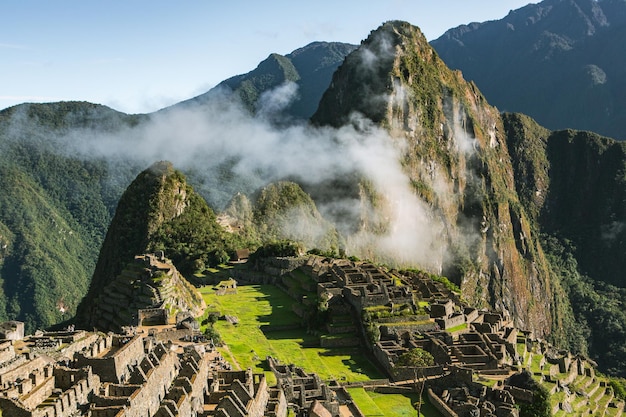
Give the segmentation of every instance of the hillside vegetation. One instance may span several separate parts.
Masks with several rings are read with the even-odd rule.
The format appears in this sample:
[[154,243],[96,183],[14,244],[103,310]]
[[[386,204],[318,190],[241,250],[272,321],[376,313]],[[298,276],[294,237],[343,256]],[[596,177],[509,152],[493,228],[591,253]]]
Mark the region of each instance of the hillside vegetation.
[[22,105],[0,111],[0,224],[0,320],[15,319],[25,321],[27,331],[49,326],[73,315],[77,305],[86,292],[95,263],[94,255],[102,242],[117,201],[125,186],[123,179],[128,171],[120,165],[114,175],[119,181],[111,181],[111,164],[102,160],[85,160],[61,154],[62,144],[57,140],[63,133],[71,130],[93,128],[112,130],[135,123],[137,118],[119,113],[105,107],[86,103],[69,102],[49,105]]
[[[285,56],[275,54],[252,73],[230,79],[232,89],[250,99],[244,103],[256,116],[253,132],[234,146],[229,130],[198,157],[202,162],[183,174],[164,161],[149,168],[138,155],[148,148],[156,160],[193,152],[201,148],[177,149],[173,143],[193,125],[179,126],[166,110],[153,115],[129,116],[95,104],[74,102],[15,106],[0,113],[0,319],[25,320],[28,332],[60,322],[73,315],[81,298],[86,294],[77,317],[89,326],[91,304],[138,255],[162,249],[183,275],[202,273],[227,260],[234,249],[259,249],[258,254],[298,253],[303,249],[334,256],[345,255],[400,263],[448,276],[471,305],[499,310],[522,328],[597,360],[603,371],[626,375],[620,343],[624,341],[623,289],[626,174],[623,144],[591,133],[571,130],[550,131],[523,114],[501,113],[487,102],[478,87],[447,67],[415,26],[394,20],[373,31],[358,49],[334,44],[314,44]],[[251,143],[276,126],[265,122],[257,104],[286,81],[295,82],[303,92],[305,85],[322,98],[311,125],[288,133],[325,132],[313,138],[324,143],[322,157],[338,156],[347,168],[316,183],[312,171],[281,177],[276,169],[255,193],[256,182],[246,182],[238,156],[256,152]],[[367,158],[384,151],[396,159],[367,159],[359,171],[350,164],[352,155],[338,136],[346,133],[367,144],[368,135],[375,135],[379,146],[366,149]],[[218,98],[213,94],[181,104],[181,112],[194,108],[194,118],[182,120],[202,124],[206,101]],[[212,193],[229,202],[223,213],[216,213],[203,197]],[[172,136],[154,146],[152,136],[167,123],[174,123]],[[278,110],[273,122],[299,117],[292,110]],[[120,153],[85,155],[85,149],[117,148]],[[211,129],[200,129],[194,140],[201,143]],[[608,6],[613,0],[602,0],[595,7]],[[227,153],[234,147],[242,147],[242,153]],[[270,158],[274,148],[262,156]]]
[[451,29],[431,43],[448,66],[462,71],[466,79],[474,81],[492,104],[504,111],[526,113],[551,130],[569,128],[587,130],[619,139],[626,139],[626,94],[626,68],[622,46],[626,38],[626,2],[619,0],[546,0],[512,11],[500,20],[464,25]]

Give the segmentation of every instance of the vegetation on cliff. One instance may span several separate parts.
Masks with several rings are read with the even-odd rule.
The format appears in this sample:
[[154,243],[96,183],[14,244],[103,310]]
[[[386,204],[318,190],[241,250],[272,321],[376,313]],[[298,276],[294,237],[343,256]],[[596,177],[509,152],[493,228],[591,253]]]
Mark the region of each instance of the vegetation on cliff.
[[138,255],[163,249],[166,256],[171,259],[184,276],[208,266],[228,261],[230,252],[238,247],[237,235],[227,233],[217,224],[215,215],[205,202],[187,183],[183,174],[173,168],[171,163],[162,161],[156,163],[138,175],[121,197],[116,211],[103,244],[89,289],[78,310],[76,318],[79,323],[89,323],[92,319],[93,302],[107,286],[121,273],[123,268]]
[[529,221],[515,189],[513,172],[499,113],[487,103],[476,86],[463,80],[461,74],[448,69],[417,28],[405,22],[387,22],[371,33],[358,50],[349,55],[335,74],[331,85],[324,95],[313,121],[317,124],[339,126],[350,121],[354,112],[358,112],[388,130],[391,139],[402,152],[401,157],[403,169],[427,208],[433,230],[438,224],[441,230],[430,235],[424,229],[425,239],[432,239],[431,246],[439,248],[438,255],[433,254],[442,272],[460,286],[469,302],[478,306],[491,306],[508,312],[520,327],[532,329],[538,333],[562,338],[560,321],[548,307],[562,299],[558,283],[553,280],[536,235],[531,230]]
[[308,249],[315,248],[333,253],[339,253],[339,235],[333,226],[321,216],[310,196],[304,192],[298,184],[286,181],[270,184],[259,191],[254,207],[254,220],[259,234],[265,242],[286,239],[300,242]]
[[571,307],[558,310],[563,319],[569,349],[593,356],[603,371],[622,376],[626,375],[623,346],[626,342],[626,317],[622,310],[625,290],[621,272],[625,268],[623,255],[626,250],[623,225],[626,221],[626,185],[625,144],[587,132],[565,131],[551,132],[541,127],[529,117],[517,114],[504,114],[504,119],[509,149],[513,156],[516,187],[529,213],[533,230],[542,234],[542,242],[550,261],[552,270],[558,277],[567,293]]

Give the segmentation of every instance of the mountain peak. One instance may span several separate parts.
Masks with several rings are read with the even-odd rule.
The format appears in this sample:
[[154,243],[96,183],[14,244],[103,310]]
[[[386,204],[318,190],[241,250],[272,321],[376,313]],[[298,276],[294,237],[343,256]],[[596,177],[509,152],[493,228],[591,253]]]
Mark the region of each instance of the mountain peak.
[[626,3],[622,0],[546,0],[511,12],[503,19],[451,29],[431,43],[449,67],[463,71],[466,78],[474,81],[492,104],[505,111],[528,114],[549,130],[571,128],[591,131],[617,138],[624,138],[626,120],[623,116],[626,100],[623,90],[626,68],[622,46],[626,40]]

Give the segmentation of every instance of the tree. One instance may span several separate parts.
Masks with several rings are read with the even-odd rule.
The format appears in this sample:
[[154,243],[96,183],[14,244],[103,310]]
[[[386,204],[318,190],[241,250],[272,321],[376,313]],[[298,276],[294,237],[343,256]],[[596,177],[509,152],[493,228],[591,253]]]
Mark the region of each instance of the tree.
[[[419,393],[419,397],[417,407],[417,413],[419,417],[421,411],[422,397],[425,381],[425,376],[422,368],[434,365],[434,358],[429,352],[419,348],[413,348],[400,355],[394,365],[395,368],[402,367],[413,367],[415,388]],[[418,375],[422,381],[420,384],[418,389]]]

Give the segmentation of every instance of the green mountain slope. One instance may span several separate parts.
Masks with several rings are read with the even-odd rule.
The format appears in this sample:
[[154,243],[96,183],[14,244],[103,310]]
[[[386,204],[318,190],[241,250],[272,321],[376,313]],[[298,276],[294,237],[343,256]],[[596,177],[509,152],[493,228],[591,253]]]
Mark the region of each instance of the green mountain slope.
[[[104,236],[117,200],[122,191],[115,182],[109,182],[110,166],[104,161],[87,161],[63,155],[60,150],[65,148],[58,138],[68,131],[96,128],[106,131],[113,131],[122,125],[135,123],[134,119],[105,107],[86,103],[69,102],[44,105],[20,105],[0,112],[0,228],[0,320],[17,319],[25,322],[27,331],[49,326],[71,316],[87,288],[95,263],[94,256]],[[115,174],[122,177],[125,171],[121,170]]]
[[622,272],[626,266],[626,260],[623,255],[626,251],[626,144],[588,132],[570,130],[550,132],[540,127],[531,118],[516,114],[505,114],[504,118],[509,147],[513,156],[517,189],[542,231],[572,241],[574,254],[583,273],[595,279],[611,284],[626,287]]
[[308,249],[317,249],[337,254],[340,246],[340,238],[333,225],[323,218],[310,196],[304,192],[298,184],[290,182],[272,183],[260,190],[256,199],[253,211],[255,224],[259,234],[264,241],[287,239],[300,242]]
[[462,70],[466,79],[474,81],[492,104],[505,111],[526,113],[551,130],[570,128],[588,130],[619,139],[626,139],[626,64],[622,47],[626,39],[626,3],[621,0],[545,0],[511,12],[501,20],[470,24],[451,29],[431,43],[445,62],[452,68]]
[[228,234],[217,224],[215,215],[201,196],[197,194],[187,182],[185,177],[168,162],[157,162],[137,176],[121,197],[101,248],[97,264],[86,295],[77,309],[76,320],[79,325],[88,327],[97,326],[101,317],[99,303],[107,303],[107,297],[101,297],[111,285],[116,286],[115,282],[128,264],[133,262],[135,256],[156,251],[164,251],[167,258],[171,259],[183,275],[208,266],[227,261],[229,251],[238,248],[237,235]]
[[528,117],[517,114],[505,114],[504,118],[508,141],[514,163],[517,190],[534,218],[535,227],[544,234],[543,241],[553,266],[560,276],[568,293],[577,324],[569,336],[570,340],[586,341],[576,343],[597,361],[601,369],[625,377],[626,316],[623,309],[626,291],[623,273],[624,268],[626,209],[626,144],[587,132],[567,131],[549,132]]

